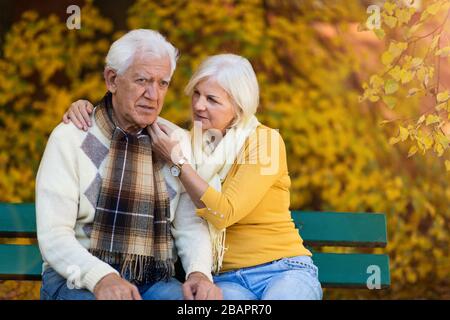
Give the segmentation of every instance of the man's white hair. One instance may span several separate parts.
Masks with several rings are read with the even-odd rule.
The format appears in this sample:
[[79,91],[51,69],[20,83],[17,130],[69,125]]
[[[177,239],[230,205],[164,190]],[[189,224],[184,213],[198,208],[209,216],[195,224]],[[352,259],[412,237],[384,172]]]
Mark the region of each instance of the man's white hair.
[[178,57],[178,50],[170,43],[157,31],[146,29],[137,29],[128,32],[117,40],[112,44],[106,57],[106,66],[114,70],[119,74],[123,74],[131,64],[136,55],[136,54],[151,55],[160,58],[167,56],[170,60],[171,70],[170,76],[172,76],[175,70]]
[[247,117],[256,113],[259,103],[259,87],[255,73],[249,61],[244,57],[232,54],[220,54],[209,57],[203,61],[188,83],[185,90],[186,94],[192,95],[195,87],[198,83],[207,79],[215,79],[221,87],[226,91],[234,103],[236,108],[236,118],[232,125],[238,124],[242,116]]

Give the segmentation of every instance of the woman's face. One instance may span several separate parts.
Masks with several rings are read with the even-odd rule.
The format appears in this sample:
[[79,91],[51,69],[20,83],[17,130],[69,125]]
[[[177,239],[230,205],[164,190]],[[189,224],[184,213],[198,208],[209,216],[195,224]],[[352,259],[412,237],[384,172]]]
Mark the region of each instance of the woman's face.
[[202,130],[215,129],[220,130],[224,135],[226,130],[234,119],[235,115],[235,109],[232,100],[224,89],[219,85],[215,79],[207,78],[197,84],[194,88],[192,96],[192,113],[193,121],[201,122]]

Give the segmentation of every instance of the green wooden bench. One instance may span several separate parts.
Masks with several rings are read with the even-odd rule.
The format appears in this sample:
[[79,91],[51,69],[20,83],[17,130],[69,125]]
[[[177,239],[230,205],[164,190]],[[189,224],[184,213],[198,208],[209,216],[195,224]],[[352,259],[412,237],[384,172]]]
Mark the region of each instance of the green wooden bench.
[[[384,214],[367,213],[347,213],[292,211],[292,217],[304,241],[305,245],[313,251],[313,259],[319,270],[319,279],[324,287],[344,287],[367,288],[367,280],[373,272],[373,265],[379,271],[381,288],[388,288],[390,284],[389,256],[385,254],[341,253],[327,253],[315,252],[319,247],[328,246],[351,247],[385,247],[387,243],[386,226],[386,219]],[[41,272],[41,256],[37,245],[0,244],[0,280],[39,280]],[[16,204],[0,203],[0,238],[36,238],[35,209],[34,204]]]

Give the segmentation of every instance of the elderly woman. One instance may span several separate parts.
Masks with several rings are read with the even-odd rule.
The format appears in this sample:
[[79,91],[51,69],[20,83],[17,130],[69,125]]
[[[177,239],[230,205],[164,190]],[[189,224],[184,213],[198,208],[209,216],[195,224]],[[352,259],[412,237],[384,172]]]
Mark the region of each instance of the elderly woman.
[[[318,270],[311,258],[311,252],[304,247],[300,236],[292,221],[289,209],[290,199],[289,195],[290,179],[288,174],[285,145],[278,132],[259,123],[255,116],[259,101],[259,90],[255,73],[247,59],[231,54],[223,54],[207,58],[192,77],[186,88],[186,93],[192,97],[192,115],[194,126],[191,132],[192,153],[181,152],[180,143],[169,128],[156,122],[147,128],[151,137],[154,152],[171,164],[172,174],[178,177],[196,207],[196,214],[208,222],[212,243],[214,259],[213,263],[214,281],[222,290],[224,299],[322,299],[322,291],[318,278]],[[91,108],[84,100],[74,103],[64,117],[66,123],[69,117],[80,128],[87,125],[84,117]]]

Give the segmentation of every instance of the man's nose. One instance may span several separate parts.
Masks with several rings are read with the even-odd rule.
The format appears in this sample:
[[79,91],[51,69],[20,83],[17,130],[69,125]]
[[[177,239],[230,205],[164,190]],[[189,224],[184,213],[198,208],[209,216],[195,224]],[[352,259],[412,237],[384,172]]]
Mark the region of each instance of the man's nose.
[[151,82],[146,86],[144,94],[144,97],[151,100],[157,100],[158,96],[158,89],[156,85],[156,82]]

